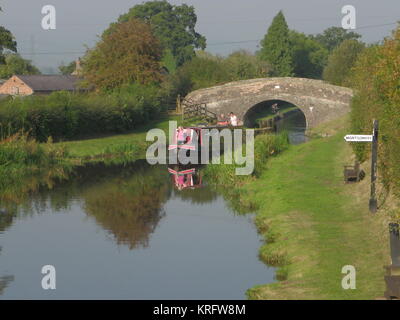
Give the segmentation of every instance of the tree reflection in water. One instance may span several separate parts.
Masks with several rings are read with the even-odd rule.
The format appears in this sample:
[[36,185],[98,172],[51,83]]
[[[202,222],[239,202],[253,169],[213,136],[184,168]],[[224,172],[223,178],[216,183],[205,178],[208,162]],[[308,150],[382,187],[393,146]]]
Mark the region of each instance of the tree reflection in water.
[[138,161],[132,164],[116,165],[93,164],[78,168],[67,177],[63,177],[63,183],[58,183],[51,179],[45,180],[38,179],[29,183],[30,189],[24,188],[17,192],[17,185],[12,188],[19,196],[11,198],[8,193],[7,199],[3,198],[0,217],[0,231],[4,231],[13,224],[14,217],[29,216],[42,213],[49,209],[54,212],[62,210],[68,210],[74,204],[74,200],[80,200],[87,215],[95,219],[96,223],[109,232],[118,244],[127,244],[132,249],[140,246],[144,247],[148,245],[149,236],[155,229],[159,221],[164,215],[162,209],[163,205],[170,196],[170,188],[168,180],[168,174],[162,166],[150,166],[144,161]]
[[87,188],[82,195],[85,200],[85,212],[96,220],[97,223],[112,234],[118,244],[127,244],[131,249],[148,246],[149,239],[149,235],[154,232],[160,220],[166,213],[161,209],[169,197],[169,187],[164,168],[143,168],[127,179],[117,176]]
[[[4,290],[8,287],[9,283],[13,281],[14,280],[14,276],[10,276],[10,275],[8,276],[0,276],[0,297],[3,294]],[[1,253],[2,247],[0,247],[0,255]]]
[[151,166],[144,160],[129,164],[121,165],[92,164],[77,168],[68,175],[57,176],[53,180],[51,176],[39,177],[35,180],[30,177],[26,185],[11,186],[7,198],[2,200],[0,219],[0,231],[4,231],[12,225],[14,218],[59,211],[72,212],[71,208],[78,204],[88,217],[93,218],[96,223],[109,233],[117,244],[128,245],[130,249],[149,246],[149,237],[155,230],[159,222],[164,216],[163,206],[172,195],[185,201],[189,201],[193,204],[201,204],[213,202],[219,196],[215,189],[204,186],[201,176],[200,168],[193,168],[191,175],[185,177],[185,187],[178,190],[174,186],[174,180],[165,166]]
[[0,277],[0,295],[2,295],[4,291],[8,286],[14,279],[14,276],[2,276],[4,277]]

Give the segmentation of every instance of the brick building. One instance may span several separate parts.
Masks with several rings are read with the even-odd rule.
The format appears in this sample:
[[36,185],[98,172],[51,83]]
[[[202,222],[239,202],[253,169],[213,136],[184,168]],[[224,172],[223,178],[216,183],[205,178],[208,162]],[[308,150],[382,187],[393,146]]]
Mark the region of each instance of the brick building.
[[56,91],[79,91],[77,84],[80,79],[76,76],[70,75],[14,75],[0,86],[0,95],[4,95],[23,96],[35,94],[49,94]]

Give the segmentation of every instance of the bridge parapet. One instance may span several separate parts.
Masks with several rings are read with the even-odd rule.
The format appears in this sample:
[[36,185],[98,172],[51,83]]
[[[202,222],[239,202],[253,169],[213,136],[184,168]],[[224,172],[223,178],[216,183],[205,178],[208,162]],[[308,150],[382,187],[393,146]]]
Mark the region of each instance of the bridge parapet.
[[350,111],[350,104],[353,93],[351,89],[332,85],[320,80],[307,79],[301,78],[264,78],[232,82],[222,85],[195,91],[190,94],[186,97],[198,103],[206,103],[209,110],[219,114],[233,112],[237,114],[239,118],[244,119],[248,111],[256,105],[264,101],[277,100],[285,101],[293,104],[299,107],[305,115],[307,123],[307,127],[311,128],[319,124],[342,116]]

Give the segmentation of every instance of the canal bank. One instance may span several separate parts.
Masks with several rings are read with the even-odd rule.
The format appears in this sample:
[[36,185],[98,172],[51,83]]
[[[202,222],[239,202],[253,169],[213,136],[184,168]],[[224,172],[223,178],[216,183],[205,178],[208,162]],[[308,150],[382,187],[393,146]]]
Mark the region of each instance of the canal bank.
[[[211,170],[217,187],[237,185],[226,197],[231,197],[233,204],[246,206],[257,210],[256,221],[259,232],[265,241],[259,252],[261,258],[265,263],[278,267],[276,277],[279,281],[272,284],[260,285],[248,290],[247,294],[250,299],[372,299],[383,294],[385,289],[383,265],[388,262],[387,228],[384,211],[377,215],[371,215],[368,210],[369,183],[366,178],[358,184],[345,185],[343,181],[343,165],[353,163],[352,149],[344,142],[343,137],[347,132],[347,120],[343,119],[314,130],[311,135],[315,137],[305,144],[293,146],[278,156],[270,158],[258,178],[245,180],[238,178],[239,183],[230,180],[226,185],[226,170],[219,175],[217,165]],[[357,286],[355,290],[344,290],[341,285],[343,277],[342,268],[347,265],[355,266]],[[368,174],[368,164],[362,167]]]

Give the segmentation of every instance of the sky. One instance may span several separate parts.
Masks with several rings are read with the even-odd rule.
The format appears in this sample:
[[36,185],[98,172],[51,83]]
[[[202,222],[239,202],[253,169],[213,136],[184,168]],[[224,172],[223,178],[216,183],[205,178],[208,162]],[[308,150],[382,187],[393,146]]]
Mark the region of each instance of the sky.
[[[178,5],[184,3],[194,6],[198,19],[196,30],[207,38],[207,51],[217,54],[226,55],[238,49],[245,49],[253,52],[258,49],[259,42],[268,30],[273,18],[282,9],[290,28],[308,34],[316,34],[331,26],[341,26],[342,16],[342,6],[353,5],[356,10],[356,32],[362,34],[362,40],[368,43],[380,41],[391,33],[400,19],[400,0],[261,0],[169,0],[170,3]],[[66,64],[84,54],[86,47],[93,47],[104,29],[112,22],[135,5],[144,2],[140,0],[0,0],[3,11],[0,15],[0,25],[10,30],[16,38],[19,53],[25,58],[31,60],[45,73],[57,72],[61,62]],[[43,17],[42,8],[46,5],[53,5],[56,10],[56,30],[44,30],[41,25]]]

